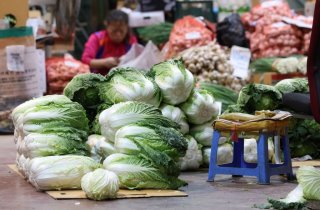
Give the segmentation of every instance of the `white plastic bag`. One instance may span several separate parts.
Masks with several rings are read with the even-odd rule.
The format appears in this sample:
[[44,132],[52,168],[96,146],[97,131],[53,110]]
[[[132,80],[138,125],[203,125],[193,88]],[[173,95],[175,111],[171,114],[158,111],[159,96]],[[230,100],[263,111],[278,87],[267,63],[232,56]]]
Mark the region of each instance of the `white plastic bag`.
[[120,62],[119,67],[132,67],[146,71],[148,71],[153,65],[163,61],[164,57],[156,45],[153,44],[150,40],[140,53],[139,52],[143,46],[139,45],[133,45],[131,49],[128,52],[128,53],[120,58]]

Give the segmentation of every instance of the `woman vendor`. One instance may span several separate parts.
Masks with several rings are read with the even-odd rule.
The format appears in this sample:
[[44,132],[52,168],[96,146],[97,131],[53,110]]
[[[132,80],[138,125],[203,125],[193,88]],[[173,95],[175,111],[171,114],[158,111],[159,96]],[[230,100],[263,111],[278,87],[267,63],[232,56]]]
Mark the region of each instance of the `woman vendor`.
[[90,66],[91,72],[106,75],[110,69],[118,65],[120,57],[128,52],[131,47],[131,45],[137,42],[136,37],[131,34],[128,24],[128,15],[120,10],[113,10],[107,17],[105,22],[106,28],[105,30],[99,31],[92,34],[85,45],[84,51],[82,55],[82,61]]

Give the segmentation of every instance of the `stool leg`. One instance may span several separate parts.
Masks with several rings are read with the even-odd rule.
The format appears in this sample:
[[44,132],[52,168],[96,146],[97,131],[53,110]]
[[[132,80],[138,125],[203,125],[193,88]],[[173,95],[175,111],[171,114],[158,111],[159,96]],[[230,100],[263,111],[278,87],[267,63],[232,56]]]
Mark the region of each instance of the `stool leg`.
[[260,133],[258,143],[257,153],[258,157],[258,180],[259,184],[270,184],[270,172],[268,160],[268,144],[267,140],[268,138],[267,134],[264,133]]
[[215,173],[215,168],[217,165],[217,156],[219,140],[220,136],[220,132],[216,130],[215,130],[213,135],[212,142],[210,158],[209,166],[208,181],[212,182],[214,181]]
[[[233,157],[233,163],[232,161],[233,167],[238,167],[238,168],[242,167],[242,166],[244,159],[244,140],[243,138],[239,138],[238,141],[234,142]],[[243,177],[243,175],[232,175],[232,177]]]
[[283,136],[284,155],[284,165],[286,166],[287,170],[287,180],[291,181],[295,179],[294,178],[292,168],[292,164],[290,151],[288,135],[284,135],[286,136]]

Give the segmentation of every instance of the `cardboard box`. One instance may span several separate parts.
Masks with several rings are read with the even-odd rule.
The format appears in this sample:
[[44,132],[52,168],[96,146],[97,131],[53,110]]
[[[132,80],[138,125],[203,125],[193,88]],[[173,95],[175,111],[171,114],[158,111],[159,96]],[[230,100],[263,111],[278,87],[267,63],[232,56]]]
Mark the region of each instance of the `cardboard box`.
[[17,21],[16,27],[17,26],[24,26],[26,25],[26,21],[28,17],[28,12],[29,8],[28,4],[28,0],[10,0],[9,2],[6,0],[1,0],[0,3],[0,19],[3,19],[5,15],[10,14],[14,15],[16,17]]
[[127,15],[129,15],[129,26],[132,27],[142,27],[157,24],[163,23],[165,20],[164,13],[163,11],[151,12],[139,12],[133,11],[135,12],[131,12]]

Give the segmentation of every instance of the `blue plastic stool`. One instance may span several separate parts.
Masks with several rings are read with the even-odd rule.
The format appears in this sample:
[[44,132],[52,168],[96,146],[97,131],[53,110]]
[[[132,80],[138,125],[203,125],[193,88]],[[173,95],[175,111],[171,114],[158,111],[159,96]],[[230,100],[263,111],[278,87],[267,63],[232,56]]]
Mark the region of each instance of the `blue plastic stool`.
[[259,138],[257,142],[257,163],[249,163],[245,162],[244,157],[244,138],[238,138],[238,141],[235,141],[234,144],[233,162],[228,164],[217,165],[217,156],[218,146],[220,135],[220,131],[215,129],[214,134],[212,140],[211,153],[209,167],[208,181],[213,182],[215,175],[220,174],[227,174],[235,176],[239,175],[242,176],[257,176],[259,184],[270,184],[270,177],[273,175],[286,174],[288,180],[292,180],[293,176],[291,158],[287,133],[280,135],[280,141],[283,145],[284,157],[284,163],[280,164],[273,164],[269,163],[268,156],[268,137],[272,137],[275,136],[275,132],[259,132]]

